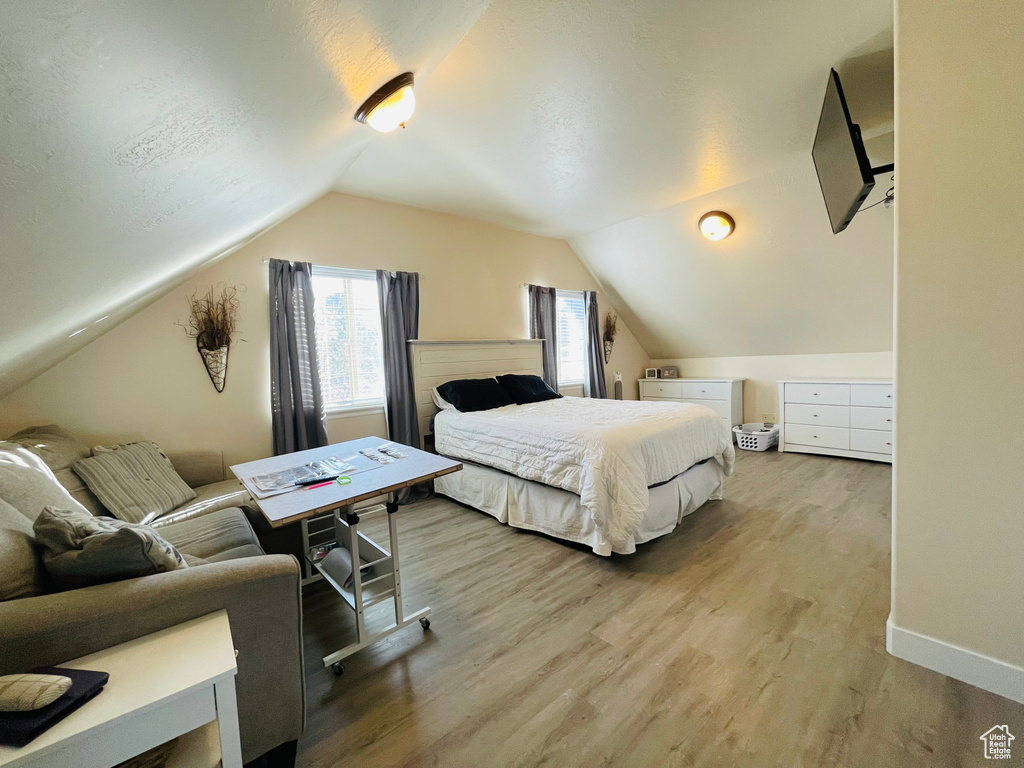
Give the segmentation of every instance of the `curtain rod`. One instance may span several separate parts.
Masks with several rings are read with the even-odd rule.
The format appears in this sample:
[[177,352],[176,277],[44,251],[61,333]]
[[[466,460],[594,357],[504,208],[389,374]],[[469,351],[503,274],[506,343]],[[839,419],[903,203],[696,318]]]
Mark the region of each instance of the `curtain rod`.
[[[554,290],[559,291],[559,290],[565,293],[587,293],[589,289],[562,289],[554,288]],[[529,288],[534,283],[522,283],[520,288]],[[595,292],[601,292],[596,290],[595,290]]]
[[[348,269],[358,271],[362,271],[375,272],[375,269],[348,268],[342,267],[334,267],[330,265],[313,264],[314,267],[319,267],[343,269]],[[269,258],[265,258],[261,260],[263,264],[268,264],[272,260]],[[425,274],[421,272],[414,271],[420,278],[424,278]]]

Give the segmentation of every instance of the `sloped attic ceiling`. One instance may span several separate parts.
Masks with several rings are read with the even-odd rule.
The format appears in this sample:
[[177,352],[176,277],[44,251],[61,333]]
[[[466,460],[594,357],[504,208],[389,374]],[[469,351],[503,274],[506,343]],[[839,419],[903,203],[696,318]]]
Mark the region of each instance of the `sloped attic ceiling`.
[[[564,0],[557,2],[493,0],[479,21],[418,91],[418,110],[405,133],[373,145],[350,167],[337,186],[341,191],[448,211],[542,234],[568,239],[775,171],[793,158],[808,162],[828,69],[849,59],[889,49],[889,91],[854,109],[868,135],[892,130],[892,0],[779,0],[772,2],[681,0]],[[853,99],[861,98],[863,88],[848,88]]]
[[485,0],[178,0],[174,3],[127,0],[14,0],[4,3],[0,31],[0,265],[4,281],[0,298],[0,394],[12,390],[183,279],[188,273],[299,208],[329,189],[372,139],[371,130],[351,120],[356,107],[382,82],[410,69],[424,81],[487,7]]

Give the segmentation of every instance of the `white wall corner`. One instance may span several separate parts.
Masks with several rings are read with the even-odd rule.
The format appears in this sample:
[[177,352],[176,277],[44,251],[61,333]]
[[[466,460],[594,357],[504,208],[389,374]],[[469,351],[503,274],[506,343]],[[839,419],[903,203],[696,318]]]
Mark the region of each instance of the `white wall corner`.
[[1024,668],[909,630],[896,626],[890,613],[886,627],[886,649],[892,655],[1020,703],[1024,703]]

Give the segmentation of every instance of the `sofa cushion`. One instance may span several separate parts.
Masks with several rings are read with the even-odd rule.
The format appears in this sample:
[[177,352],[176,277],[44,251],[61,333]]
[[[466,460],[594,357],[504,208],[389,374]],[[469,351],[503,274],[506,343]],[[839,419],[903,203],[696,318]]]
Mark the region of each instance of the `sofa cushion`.
[[211,560],[220,554],[234,549],[251,545],[259,549],[259,543],[243,512],[237,508],[228,508],[179,522],[159,526],[158,533],[184,554],[203,559]]
[[77,474],[70,468],[73,461],[91,456],[90,448],[58,425],[46,425],[26,428],[8,438],[9,442],[18,443],[41,458],[54,474],[59,483],[80,503],[92,514],[106,514],[106,510]]
[[108,518],[95,517],[85,512],[47,506],[36,519],[33,528],[37,540],[43,549],[43,562],[57,590],[68,590],[175,570],[188,567],[180,553],[150,527]]
[[249,557],[255,557],[265,555],[263,549],[257,544],[249,544],[220,552],[207,558],[207,562],[213,563]]
[[145,524],[195,498],[196,494],[177,474],[170,462],[154,443],[144,441],[109,447],[96,446],[91,457],[74,461],[72,467],[111,513],[119,519],[128,522]]
[[3,601],[46,594],[50,591],[50,585],[42,562],[41,549],[35,539],[31,521],[14,507],[0,500],[0,601]]
[[40,457],[20,444],[2,441],[0,445],[0,498],[25,515],[31,523],[47,505],[77,510],[88,514],[84,507],[75,500],[57,480],[52,472]]
[[238,480],[224,480],[195,488],[196,495],[194,499],[156,519],[151,524],[158,527],[207,514],[221,509],[254,505],[253,499]]

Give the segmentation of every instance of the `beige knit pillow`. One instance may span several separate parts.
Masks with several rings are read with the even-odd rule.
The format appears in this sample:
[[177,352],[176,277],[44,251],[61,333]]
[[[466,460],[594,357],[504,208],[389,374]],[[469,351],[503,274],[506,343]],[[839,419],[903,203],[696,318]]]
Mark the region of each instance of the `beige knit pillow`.
[[70,678],[61,676],[26,673],[0,676],[0,712],[20,712],[36,710],[54,702],[70,688],[72,683]]

